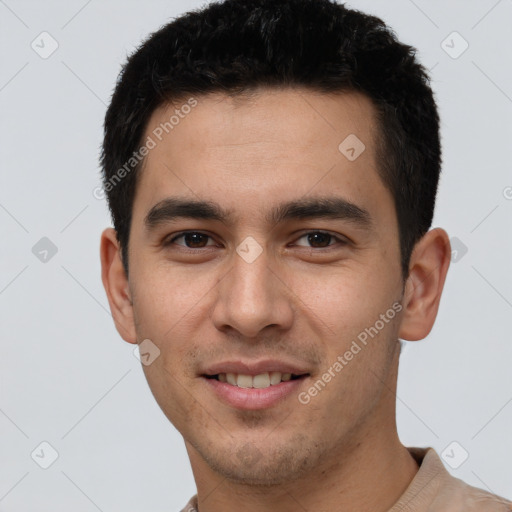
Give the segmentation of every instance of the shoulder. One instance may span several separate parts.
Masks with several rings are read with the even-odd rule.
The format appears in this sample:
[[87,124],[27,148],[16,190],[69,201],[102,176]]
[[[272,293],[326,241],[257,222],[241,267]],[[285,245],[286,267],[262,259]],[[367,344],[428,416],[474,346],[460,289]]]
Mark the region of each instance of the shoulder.
[[437,504],[442,507],[438,509],[448,512],[512,512],[512,502],[500,496],[491,493],[482,489],[471,486],[461,480],[450,475],[443,483],[436,498],[433,503],[434,511]]
[[185,506],[180,512],[197,512],[197,495],[194,495]]
[[508,512],[512,512],[512,502],[500,496],[468,484],[462,480],[453,476],[448,472],[436,451],[432,448],[421,448],[409,447],[408,449],[419,465],[419,470],[404,494],[396,505],[389,512]]

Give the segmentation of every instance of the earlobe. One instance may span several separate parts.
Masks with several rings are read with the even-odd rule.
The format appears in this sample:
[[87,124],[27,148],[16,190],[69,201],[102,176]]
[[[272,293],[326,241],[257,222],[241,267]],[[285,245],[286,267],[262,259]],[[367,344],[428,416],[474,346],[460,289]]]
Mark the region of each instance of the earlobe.
[[122,262],[120,248],[116,235],[116,231],[112,228],[106,228],[101,235],[100,250],[100,256],[102,272],[101,276],[115,324],[116,328],[123,339],[130,343],[137,343],[135,330],[132,300],[129,285]]
[[443,289],[451,258],[451,248],[449,238],[445,230],[439,228],[435,228],[426,233],[416,244],[411,256],[409,276],[407,280],[404,294],[403,305],[404,310],[400,327],[399,338],[410,341],[415,341],[423,339],[430,333],[434,324],[437,314]]

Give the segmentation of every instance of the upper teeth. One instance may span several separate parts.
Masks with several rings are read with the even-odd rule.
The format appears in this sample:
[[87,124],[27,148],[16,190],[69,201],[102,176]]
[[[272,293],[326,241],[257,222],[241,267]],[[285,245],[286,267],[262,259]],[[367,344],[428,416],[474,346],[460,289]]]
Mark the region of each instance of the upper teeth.
[[226,382],[232,385],[244,388],[266,388],[272,385],[276,385],[283,381],[289,381],[291,378],[291,373],[271,372],[267,372],[254,376],[241,374],[227,373],[228,374],[222,373],[218,375],[218,380],[222,382]]

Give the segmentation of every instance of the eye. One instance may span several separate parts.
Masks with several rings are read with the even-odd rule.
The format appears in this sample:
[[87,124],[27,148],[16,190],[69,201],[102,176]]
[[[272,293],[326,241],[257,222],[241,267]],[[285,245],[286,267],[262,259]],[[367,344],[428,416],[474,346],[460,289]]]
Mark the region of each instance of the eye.
[[[188,231],[186,232],[178,233],[170,239],[165,241],[163,245],[168,246],[175,244],[183,247],[187,249],[200,249],[215,245],[215,243],[208,244],[208,238],[213,242],[212,237],[204,233],[195,231]],[[320,231],[310,231],[303,234],[298,240],[305,239],[309,245],[296,244],[296,245],[316,249],[328,248],[337,244],[331,242],[333,241],[338,242],[338,245],[346,245],[347,241],[328,232]],[[178,243],[175,241],[182,239],[183,243]]]
[[189,231],[187,232],[183,232],[164,242],[166,246],[174,244],[176,240],[183,239],[185,243],[180,243],[176,244],[192,249],[198,249],[206,247],[205,243],[207,239],[211,239],[211,237],[204,233],[193,231]]
[[[336,244],[330,244],[329,242],[334,239],[336,241],[340,244],[345,245],[347,242],[341,238],[327,232],[321,231],[311,231],[303,234],[298,240],[306,238],[308,243],[313,244],[308,247],[313,248],[320,248],[331,247]],[[302,244],[296,244],[300,246]]]

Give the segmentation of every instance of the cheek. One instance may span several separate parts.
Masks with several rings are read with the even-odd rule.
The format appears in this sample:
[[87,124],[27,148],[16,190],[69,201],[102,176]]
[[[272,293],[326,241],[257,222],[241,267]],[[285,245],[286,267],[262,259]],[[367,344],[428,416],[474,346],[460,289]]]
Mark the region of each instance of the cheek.
[[212,286],[205,278],[194,277],[193,273],[175,269],[171,270],[168,265],[166,269],[154,267],[138,274],[134,270],[133,278],[136,283],[134,298],[134,310],[137,320],[137,331],[138,339],[150,339],[160,350],[159,356],[149,365],[143,368],[149,386],[157,402],[164,413],[179,430],[185,431],[187,425],[192,419],[197,423],[203,421],[201,414],[205,414],[199,405],[200,397],[196,401],[197,391],[191,378],[193,371],[192,367],[200,347],[198,331],[200,327],[199,316],[204,316],[204,308],[208,295],[204,296]]
[[134,272],[135,304],[142,329],[157,333],[161,336],[175,328],[179,328],[180,323],[197,314],[207,296],[208,292],[215,284],[215,277],[206,273],[200,273],[191,267],[172,267],[167,263],[149,268],[149,264],[139,273]]
[[174,375],[189,379],[192,366],[201,347],[208,345],[204,330],[212,327],[205,324],[209,319],[209,311],[211,307],[211,298],[219,279],[217,273],[209,271],[199,272],[192,267],[172,267],[168,265],[155,265],[152,269],[146,268],[138,274],[134,273],[133,278],[136,284],[134,298],[134,310],[137,322],[137,334],[139,339],[150,338],[160,349],[159,363]]
[[353,267],[340,269],[325,269],[321,272],[310,273],[297,276],[291,281],[293,290],[298,297],[301,310],[328,338],[340,336],[339,341],[342,345],[348,335],[357,335],[359,331],[372,324],[390,307],[394,300],[395,290],[390,288],[390,283],[383,279],[379,280],[379,272],[372,272],[368,266],[357,268]]
[[322,355],[322,363],[319,374],[313,379],[312,386],[307,392],[314,402],[313,407],[325,407],[329,410],[336,410],[348,425],[364,409],[369,411],[377,399],[383,382],[387,381],[393,347],[397,334],[398,313],[392,306],[399,308],[399,304],[395,303],[395,290],[384,280],[374,286],[377,273],[358,272],[354,268],[339,270],[325,279],[309,275],[301,277],[295,284],[295,290],[302,302],[303,322],[309,324],[306,329],[310,332]]

